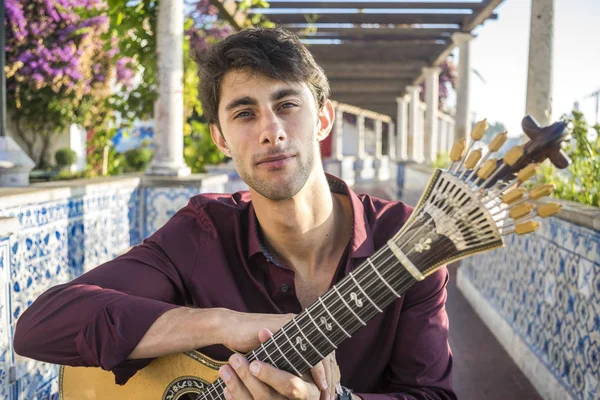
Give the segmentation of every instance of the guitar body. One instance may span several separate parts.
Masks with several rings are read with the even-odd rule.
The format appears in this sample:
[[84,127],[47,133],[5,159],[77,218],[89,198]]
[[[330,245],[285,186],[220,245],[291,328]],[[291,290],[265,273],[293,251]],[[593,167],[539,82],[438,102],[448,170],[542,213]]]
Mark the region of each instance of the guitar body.
[[154,360],[150,365],[139,371],[124,385],[116,385],[113,373],[98,368],[94,368],[61,366],[59,376],[59,400],[189,400],[197,398],[199,394],[218,378],[218,370],[224,363],[213,360],[196,351],[167,356]]

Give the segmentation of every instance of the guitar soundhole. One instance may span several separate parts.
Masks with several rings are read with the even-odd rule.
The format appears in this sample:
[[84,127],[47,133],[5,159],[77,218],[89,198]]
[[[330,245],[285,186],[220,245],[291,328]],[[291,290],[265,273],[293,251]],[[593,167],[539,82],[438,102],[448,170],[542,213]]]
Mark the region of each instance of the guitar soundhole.
[[172,381],[167,387],[162,398],[164,400],[196,400],[199,394],[208,387],[209,383],[197,377],[191,376],[183,376]]

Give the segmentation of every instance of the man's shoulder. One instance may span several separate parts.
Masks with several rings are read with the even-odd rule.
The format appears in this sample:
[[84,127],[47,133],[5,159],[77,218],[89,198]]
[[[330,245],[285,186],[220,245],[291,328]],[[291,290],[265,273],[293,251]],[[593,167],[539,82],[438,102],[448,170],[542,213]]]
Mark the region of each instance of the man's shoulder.
[[394,221],[400,225],[404,224],[412,212],[414,208],[398,200],[393,200],[385,199],[369,195],[370,194],[360,194],[358,197],[362,203],[366,218],[372,223],[389,220],[390,221]]
[[215,211],[236,213],[248,211],[251,201],[250,193],[247,191],[240,191],[233,193],[202,193],[194,196],[190,199],[190,203],[196,210],[210,213]]

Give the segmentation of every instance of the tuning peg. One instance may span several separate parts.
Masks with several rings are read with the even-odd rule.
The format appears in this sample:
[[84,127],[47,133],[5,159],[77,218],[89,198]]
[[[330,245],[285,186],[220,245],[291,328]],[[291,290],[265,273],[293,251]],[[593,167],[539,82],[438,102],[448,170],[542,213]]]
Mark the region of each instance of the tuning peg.
[[488,148],[490,152],[496,152],[503,146],[507,139],[507,132],[503,132],[496,135],[489,145]]
[[538,187],[534,188],[529,191],[529,198],[535,200],[551,195],[554,189],[554,185],[552,184],[546,184]]
[[522,183],[526,181],[530,178],[536,173],[539,166],[539,164],[530,164],[523,168],[517,175],[517,180]]
[[529,203],[525,203],[516,206],[510,209],[509,214],[510,217],[515,220],[523,217],[531,213],[535,207],[533,204]]
[[472,151],[467,158],[465,162],[465,167],[468,169],[473,169],[482,157],[482,153],[481,149],[477,149],[477,150]]
[[537,213],[540,217],[545,218],[556,214],[562,209],[562,205],[561,205],[557,203],[550,203],[539,206],[537,209]]
[[470,135],[472,140],[475,141],[481,140],[481,139],[487,130],[488,128],[488,124],[486,119],[483,120],[478,122],[474,127]]
[[514,189],[502,195],[501,198],[502,202],[508,205],[509,205],[523,198],[524,194],[526,193],[526,189],[524,188],[519,187],[519,188]]
[[503,158],[504,163],[510,166],[514,165],[523,155],[524,151],[524,147],[522,146],[515,146],[508,151]]
[[466,141],[464,138],[454,143],[454,144],[451,150],[450,155],[450,159],[454,162],[460,161],[463,157],[465,152],[466,146]]
[[477,174],[478,177],[483,180],[487,179],[494,171],[496,168],[497,164],[497,160],[495,159],[491,159],[487,161],[478,169]]
[[530,233],[534,232],[538,229],[540,225],[538,222],[534,221],[528,221],[516,225],[514,229],[514,232],[519,235],[527,234]]

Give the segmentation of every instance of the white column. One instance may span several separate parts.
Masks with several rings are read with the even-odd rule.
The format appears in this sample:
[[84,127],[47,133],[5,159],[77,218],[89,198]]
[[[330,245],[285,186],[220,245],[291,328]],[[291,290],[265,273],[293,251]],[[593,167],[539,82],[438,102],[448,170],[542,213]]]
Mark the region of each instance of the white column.
[[532,0],[530,31],[529,58],[526,105],[526,113],[533,116],[541,126],[546,126],[551,124],[552,114],[552,78],[554,30],[554,13],[555,0]]
[[421,142],[423,141],[423,133],[421,129],[420,118],[421,108],[420,110],[419,87],[417,86],[408,86],[406,89],[409,97],[408,118],[409,122],[408,141],[410,147],[412,151],[409,158],[417,162],[423,162],[423,155]]
[[433,161],[437,155],[438,149],[439,136],[438,131],[438,118],[439,96],[439,76],[441,69],[438,67],[427,67],[422,69],[425,75],[425,101],[427,105],[425,116],[424,139],[424,155],[426,160]]
[[382,134],[383,130],[382,121],[380,120],[375,120],[375,158],[377,159],[381,159],[382,157]]
[[408,115],[409,95],[404,95],[406,96],[396,98],[397,104],[397,135],[396,137],[397,143],[396,149],[397,161],[409,159],[409,149],[408,126],[409,124],[408,119]]
[[447,120],[445,118],[440,120],[439,119],[438,132],[438,133],[440,141],[439,146],[437,151],[441,153],[446,153],[447,151],[447,130],[449,125]]
[[152,175],[182,176],[189,175],[190,170],[186,165],[183,158],[183,130],[184,122],[183,99],[183,38],[184,16],[184,0],[161,0],[158,10],[157,27],[158,98],[155,104],[154,113],[155,117],[154,136],[156,150],[151,165],[145,174]]
[[391,161],[396,160],[396,145],[395,126],[394,122],[390,122],[389,124],[388,122],[388,129],[387,133],[388,137],[388,154]]
[[358,151],[357,158],[360,160],[364,159],[365,155],[365,137],[366,133],[365,122],[365,115],[357,115],[358,141]]
[[336,160],[341,160],[343,157],[343,127],[344,123],[343,118],[343,110],[336,110],[336,114],[334,127],[334,131],[332,141],[332,158]]
[[471,40],[475,37],[469,33],[458,32],[453,34],[452,38],[454,42],[459,48],[458,80],[457,85],[457,91],[456,120],[454,137],[456,141],[467,137],[471,130],[470,113],[470,73],[471,69],[470,62],[470,46]]

